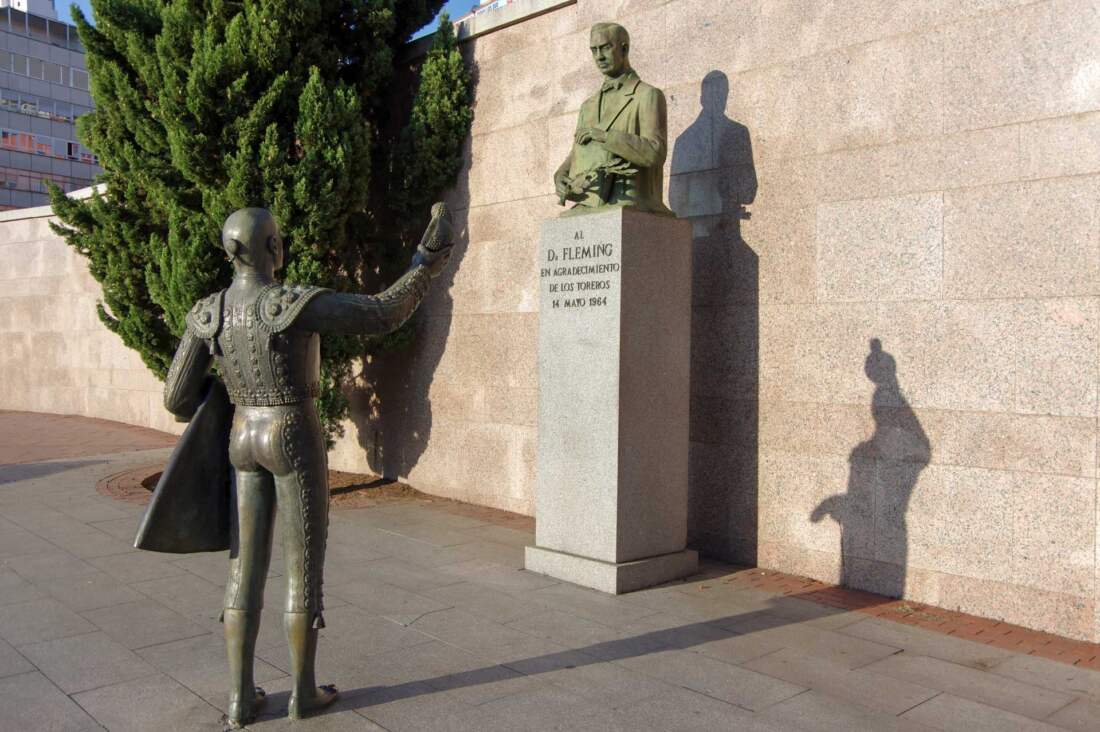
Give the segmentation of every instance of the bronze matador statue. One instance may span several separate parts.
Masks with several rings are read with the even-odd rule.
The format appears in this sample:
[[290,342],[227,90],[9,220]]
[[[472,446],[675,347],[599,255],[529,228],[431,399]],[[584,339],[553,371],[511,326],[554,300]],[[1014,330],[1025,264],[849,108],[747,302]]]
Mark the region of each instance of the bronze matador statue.
[[[317,287],[283,285],[273,278],[283,261],[283,246],[277,224],[268,209],[248,208],[233,212],[223,227],[222,242],[235,268],[231,286],[198,302],[186,318],[187,326],[166,379],[165,407],[183,420],[194,418],[167,468],[140,529],[137,546],[161,551],[188,552],[230,548],[230,568],[224,603],[223,622],[232,682],[227,718],[233,727],[254,720],[264,695],[253,683],[253,662],[265,581],[270,561],[275,508],[281,516],[287,590],[284,623],[289,645],[293,683],[288,712],[297,719],[330,704],[336,697],[336,688],[316,686],[314,667],[319,628],[323,628],[322,576],[328,521],[327,455],[314,400],[319,394],[319,333],[381,334],[394,330],[411,316],[450,257],[452,230],[444,205],[436,204],[431,222],[406,274],[387,290],[375,296],[340,293]],[[178,484],[190,481],[192,494],[216,492],[217,485],[195,486],[194,471],[206,471],[188,451],[203,453],[193,445],[226,439],[221,423],[226,425],[232,476],[226,510],[218,510],[216,500],[184,498]],[[206,373],[214,361],[225,390]],[[212,508],[194,508],[205,500]],[[228,527],[228,542],[220,537]]]

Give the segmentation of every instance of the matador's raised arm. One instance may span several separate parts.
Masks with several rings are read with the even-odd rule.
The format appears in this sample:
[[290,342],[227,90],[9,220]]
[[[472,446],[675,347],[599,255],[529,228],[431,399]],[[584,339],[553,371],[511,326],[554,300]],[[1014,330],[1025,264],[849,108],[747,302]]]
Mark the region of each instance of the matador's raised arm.
[[425,296],[430,286],[430,281],[442,272],[450,256],[453,244],[453,228],[445,204],[437,203],[432,207],[432,219],[418,247],[410,268],[399,280],[386,290],[376,295],[365,295],[327,291],[312,297],[294,324],[306,330],[322,333],[381,335],[397,329],[413,314]]

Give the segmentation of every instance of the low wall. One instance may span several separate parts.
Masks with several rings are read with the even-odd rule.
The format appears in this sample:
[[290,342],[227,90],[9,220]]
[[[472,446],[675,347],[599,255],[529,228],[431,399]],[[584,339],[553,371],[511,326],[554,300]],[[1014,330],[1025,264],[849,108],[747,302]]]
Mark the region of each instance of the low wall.
[[128,349],[100,323],[95,310],[101,288],[88,272],[87,263],[48,228],[52,217],[48,206],[0,213],[0,409],[72,414],[106,419],[178,433],[183,429],[162,406],[162,385],[145,367],[137,353]]
[[[355,416],[331,457],[337,468],[378,470],[440,495],[530,513],[535,481],[537,278],[534,255],[540,222],[558,213],[550,176],[568,150],[578,108],[600,83],[587,51],[590,24],[616,18],[632,32],[632,59],[643,79],[665,89],[669,104],[668,194],[673,209],[693,222],[695,236],[690,543],[706,553],[1006,620],[1079,638],[1099,640],[1097,471],[1100,274],[1100,8],[1094,0],[877,2],[754,0],[583,0],[468,41],[464,48],[476,71],[475,121],[460,182],[449,196],[464,234],[452,270],[438,281],[419,319],[419,339],[409,350],[367,365],[373,386],[354,389]],[[159,387],[94,319],[94,284],[39,219],[2,222],[0,407],[81,413],[170,428],[159,406]],[[65,276],[45,265],[64,261]]]

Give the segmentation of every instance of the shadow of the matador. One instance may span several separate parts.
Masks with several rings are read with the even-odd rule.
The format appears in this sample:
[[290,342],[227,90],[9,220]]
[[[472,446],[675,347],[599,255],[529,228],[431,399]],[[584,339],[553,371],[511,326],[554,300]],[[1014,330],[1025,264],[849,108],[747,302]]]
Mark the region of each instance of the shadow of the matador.
[[[414,697],[496,683],[563,670],[626,660],[660,652],[698,648],[702,655],[720,659],[738,654],[738,649],[721,647],[720,642],[778,629],[796,623],[810,622],[849,612],[800,598],[796,595],[744,600],[745,612],[729,614],[731,607],[720,600],[715,601],[714,618],[617,638],[580,647],[536,656],[509,658],[498,650],[486,653],[476,648],[465,648],[471,655],[471,668],[432,677],[411,679],[393,684],[341,689],[341,697],[326,713],[367,708]],[[271,694],[263,720],[286,713],[287,692]],[[851,610],[879,605],[878,598],[853,599]],[[551,642],[566,643],[562,638],[545,638]],[[397,677],[416,675],[398,670]],[[489,657],[493,662],[484,666],[479,663]],[[615,635],[617,630],[608,627],[607,635]],[[783,642],[776,639],[778,649]]]
[[898,381],[896,359],[884,350],[880,339],[873,338],[864,365],[864,373],[875,386],[870,405],[875,429],[871,437],[854,448],[849,455],[850,471],[846,493],[829,496],[815,508],[810,517],[816,523],[829,516],[839,523],[841,530],[841,585],[896,598],[905,594],[908,557],[907,510],[920,474],[931,461],[932,453],[931,443],[916,415],[904,396]]

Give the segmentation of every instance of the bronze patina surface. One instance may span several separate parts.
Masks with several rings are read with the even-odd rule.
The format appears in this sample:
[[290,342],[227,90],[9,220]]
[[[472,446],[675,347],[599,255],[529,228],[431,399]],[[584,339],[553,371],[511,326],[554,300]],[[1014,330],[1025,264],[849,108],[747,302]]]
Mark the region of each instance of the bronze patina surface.
[[554,182],[560,204],[576,203],[562,215],[571,215],[609,206],[632,206],[645,211],[670,216],[674,215],[663,202],[663,168],[667,153],[667,114],[665,97],[661,90],[643,82],[631,66],[629,58],[630,40],[626,28],[612,23],[598,23],[590,31],[590,48],[596,67],[605,76],[600,89],[582,104],[571,152],[555,173]]
[[[452,231],[444,204],[435,204],[432,220],[407,272],[392,287],[375,296],[339,293],[316,287],[283,285],[273,277],[283,261],[283,244],[272,213],[259,207],[233,212],[223,227],[222,242],[235,268],[231,286],[199,301],[187,317],[187,326],[168,374],[164,395],[166,408],[182,420],[196,419],[165,470],[143,522],[137,544],[162,551],[187,552],[231,548],[223,617],[231,682],[227,721],[237,727],[255,718],[264,696],[253,684],[253,664],[276,512],[280,515],[287,588],[283,613],[293,681],[288,714],[297,719],[333,702],[337,690],[316,685],[314,669],[319,628],[324,628],[322,582],[329,504],[326,449],[313,399],[319,392],[320,334],[382,334],[396,329],[411,316],[450,257]],[[211,387],[210,367],[215,362],[221,382]],[[228,467],[218,470],[223,455]]]

